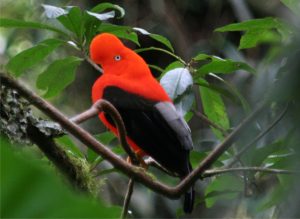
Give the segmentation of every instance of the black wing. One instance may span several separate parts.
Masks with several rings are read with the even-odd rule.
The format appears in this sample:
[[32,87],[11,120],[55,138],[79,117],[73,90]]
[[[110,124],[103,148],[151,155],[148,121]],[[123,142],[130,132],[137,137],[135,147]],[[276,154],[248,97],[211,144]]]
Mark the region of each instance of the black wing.
[[[103,97],[114,105],[120,113],[124,121],[128,136],[142,149],[167,169],[180,175],[181,176],[185,176],[191,171],[189,161],[189,152],[193,146],[191,138],[190,130],[183,118],[178,115],[173,104],[166,102],[158,102],[150,101],[142,97],[135,94],[129,93],[117,87],[111,86],[104,89]],[[114,124],[110,116],[105,114],[105,116],[109,123]]]

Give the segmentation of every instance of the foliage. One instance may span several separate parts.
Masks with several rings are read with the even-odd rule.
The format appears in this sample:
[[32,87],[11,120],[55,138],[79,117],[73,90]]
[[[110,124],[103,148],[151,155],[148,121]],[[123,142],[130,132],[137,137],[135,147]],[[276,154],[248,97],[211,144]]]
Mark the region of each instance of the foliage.
[[245,31],[245,34],[241,38],[240,42],[239,49],[245,49],[255,47],[259,43],[266,43],[264,42],[272,43],[281,42],[280,34],[283,39],[287,38],[289,33],[285,24],[276,18],[265,18],[263,19],[258,19],[242,22],[243,23],[231,24],[217,29],[215,30],[220,32],[233,31]]
[[115,218],[119,216],[121,212],[121,207],[108,207],[102,202],[93,200],[81,194],[74,194],[63,182],[59,180],[54,172],[45,165],[41,166],[41,162],[34,161],[24,153],[16,155],[12,152],[12,147],[7,141],[7,140],[1,137],[1,211],[1,217],[6,218],[18,218],[22,217],[31,218],[37,217],[42,218],[55,218],[53,217],[74,218],[83,218],[87,217],[92,218],[100,217],[107,218]]
[[[185,61],[175,53],[175,49],[167,38],[138,27],[112,24],[108,21],[114,18],[118,20],[125,16],[125,10],[120,6],[109,3],[101,3],[89,10],[84,10],[76,6],[59,7],[50,5],[43,5],[45,15],[48,19],[44,22],[0,18],[0,27],[9,28],[37,29],[39,31],[46,31],[50,37],[21,52],[10,59],[5,66],[7,71],[15,77],[28,76],[34,75],[37,66],[42,66],[42,70],[35,82],[37,88],[44,93],[43,98],[52,98],[61,95],[66,88],[73,83],[79,66],[89,55],[89,43],[97,33],[108,32],[140,46],[139,35],[153,39],[164,48],[152,47],[136,49],[137,53],[152,51],[165,54],[175,60],[165,68],[149,63],[150,68],[161,70],[160,82],[174,102],[177,110],[188,120],[196,118],[192,111],[200,109],[196,106],[200,104],[204,114],[210,121],[228,132],[238,124],[233,112],[229,114],[229,103],[233,103],[243,109],[243,114],[248,114],[252,110],[242,89],[230,83],[228,77],[242,73],[259,78],[260,70],[243,60],[235,60],[231,58],[224,58],[198,51],[189,61]],[[1,216],[8,217],[119,217],[121,208],[115,206],[109,207],[101,201],[94,202],[85,197],[72,194],[58,182],[54,175],[49,170],[38,167],[37,162],[29,162],[14,155],[9,148],[8,143],[3,140],[1,147],[1,161],[6,165],[1,165],[1,176],[4,180],[1,184],[1,190],[6,192],[1,193]],[[270,46],[270,52],[264,59],[277,62],[277,57],[272,49],[278,47],[277,54],[285,52],[280,46],[289,43],[293,40],[294,28],[281,19],[274,17],[268,17],[231,24],[215,29],[216,32],[243,32],[237,50],[254,49],[262,44]],[[293,167],[285,162],[295,155],[291,146],[287,143],[289,134],[294,127],[287,127],[280,137],[271,140],[267,139],[261,144],[251,148],[248,153],[242,156],[241,160],[244,165],[265,167],[288,168]],[[207,208],[212,208],[224,200],[238,200],[243,194],[245,185],[240,175],[231,175],[213,177],[210,181],[205,182],[203,201]],[[68,136],[63,136],[55,140],[75,156],[86,160],[92,167],[90,173],[96,175],[107,175],[118,170],[106,166],[103,158],[89,149],[85,152],[79,149],[72,139]],[[286,185],[286,178],[278,176],[271,186],[270,193],[259,198],[255,206],[257,212],[265,211],[279,206],[287,192],[282,186]],[[94,136],[106,145],[118,155],[123,156],[124,152],[118,145],[116,138],[110,133],[107,132]],[[209,147],[204,149],[195,144],[196,148],[191,154],[191,163],[194,168],[200,163],[213,148]],[[237,151],[231,149],[215,163],[213,167],[224,167]],[[208,128],[214,143],[221,141],[226,137],[221,131],[209,124]],[[273,101],[270,118],[275,119],[274,115],[280,111],[281,102]],[[285,5],[298,14],[296,1],[281,0]],[[249,174],[246,178],[255,181],[263,180],[265,176],[257,174]],[[26,183],[34,185],[22,193],[22,197],[16,198]],[[283,70],[278,65],[275,71],[276,78],[280,79]],[[63,51],[58,58],[53,53]],[[254,133],[258,133],[260,129],[253,127]],[[40,204],[39,211],[36,211],[36,204]],[[257,66],[265,64],[262,60]],[[49,190],[56,191],[54,196]],[[246,143],[242,141],[237,143],[242,145]],[[3,167],[9,165],[9,169]],[[284,145],[290,146],[285,149]]]

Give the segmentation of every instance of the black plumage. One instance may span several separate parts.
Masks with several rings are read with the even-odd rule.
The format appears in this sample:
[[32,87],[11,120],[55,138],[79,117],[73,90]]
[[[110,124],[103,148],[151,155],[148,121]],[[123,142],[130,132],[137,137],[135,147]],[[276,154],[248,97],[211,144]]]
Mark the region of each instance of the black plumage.
[[[182,117],[178,115],[173,104],[169,102],[158,102],[149,100],[135,94],[123,90],[117,87],[109,86],[104,89],[103,98],[107,100],[113,104],[122,116],[128,136],[132,140],[143,150],[164,167],[170,171],[176,173],[179,177],[183,178],[191,172],[191,166],[189,160],[189,153],[193,146],[190,130],[188,126]],[[185,211],[189,212],[192,210],[190,206],[193,201],[193,193],[192,189],[186,195]],[[105,114],[106,119],[111,125],[115,126],[113,121],[108,114]]]

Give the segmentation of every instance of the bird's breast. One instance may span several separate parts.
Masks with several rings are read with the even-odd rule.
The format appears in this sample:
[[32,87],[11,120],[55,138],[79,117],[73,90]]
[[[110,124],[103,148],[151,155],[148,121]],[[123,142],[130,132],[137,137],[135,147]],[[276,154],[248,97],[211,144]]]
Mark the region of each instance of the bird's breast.
[[157,101],[166,101],[171,102],[171,101],[167,94],[160,84],[152,77],[136,78],[124,77],[109,75],[103,75],[99,78],[95,82],[92,89],[92,98],[93,102],[95,102],[103,97],[103,92],[105,88],[113,86],[113,87],[117,87],[129,93],[135,94],[143,97],[150,100]]

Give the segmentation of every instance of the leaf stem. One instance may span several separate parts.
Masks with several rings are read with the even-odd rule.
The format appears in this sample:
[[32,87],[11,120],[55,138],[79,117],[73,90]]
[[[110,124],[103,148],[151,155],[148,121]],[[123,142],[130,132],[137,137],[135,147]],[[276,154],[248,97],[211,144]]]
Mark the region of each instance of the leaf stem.
[[217,129],[221,132],[222,132],[223,136],[227,136],[228,134],[226,130],[220,126],[208,119],[206,116],[199,112],[195,110],[193,110],[193,113],[199,118],[205,122],[209,125]]
[[93,66],[91,67],[93,67],[102,74],[103,74],[103,69],[89,58],[86,54],[84,57],[87,62],[91,65]]
[[169,51],[161,48],[153,47],[150,47],[146,48],[136,49],[135,52],[139,53],[141,52],[155,50],[153,51],[158,51],[163,52],[173,57],[186,66],[187,66],[187,63],[182,59],[180,57]]
[[163,73],[164,70],[158,66],[150,64],[148,64],[149,67],[158,71],[161,73]]

